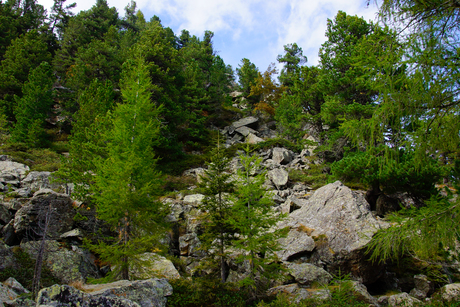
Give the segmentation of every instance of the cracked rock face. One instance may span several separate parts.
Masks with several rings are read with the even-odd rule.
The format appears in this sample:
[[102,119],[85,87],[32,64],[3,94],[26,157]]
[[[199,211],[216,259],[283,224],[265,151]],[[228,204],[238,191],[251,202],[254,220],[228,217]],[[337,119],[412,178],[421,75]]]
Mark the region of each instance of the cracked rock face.
[[372,215],[369,205],[361,193],[353,191],[338,181],[318,189],[306,202],[301,208],[291,213],[286,221],[282,223],[279,227],[287,227],[291,230],[283,243],[283,254],[279,256],[284,260],[292,260],[299,257],[321,266],[327,267],[330,272],[340,267],[347,270],[358,280],[362,282],[371,282],[371,279],[378,277],[378,268],[366,261],[362,249],[379,229],[386,227],[386,223],[379,221]]

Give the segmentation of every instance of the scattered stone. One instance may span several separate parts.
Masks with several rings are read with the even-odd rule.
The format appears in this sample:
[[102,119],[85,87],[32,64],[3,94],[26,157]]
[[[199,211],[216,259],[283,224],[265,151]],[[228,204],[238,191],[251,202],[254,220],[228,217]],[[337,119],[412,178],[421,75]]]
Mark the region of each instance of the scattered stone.
[[267,172],[267,175],[268,177],[278,189],[282,188],[287,184],[289,177],[288,173],[286,170],[279,168],[275,169],[274,169]]
[[184,197],[183,202],[186,203],[194,205],[200,205],[203,200],[205,196],[202,194],[191,194],[193,195],[188,195]]
[[262,138],[258,137],[254,134],[253,133],[249,133],[246,138],[246,142],[250,144],[257,144],[264,141]]
[[274,149],[273,147],[272,159],[275,163],[280,164],[286,164],[290,163],[293,159],[293,153],[290,151],[284,148],[275,147]]
[[245,137],[246,137],[251,133],[255,135],[256,133],[257,135],[257,131],[248,127],[244,126],[243,126],[236,129],[234,130],[237,132]]
[[249,126],[257,122],[258,120],[258,118],[252,116],[244,118],[232,123],[232,126],[236,129],[243,126]]

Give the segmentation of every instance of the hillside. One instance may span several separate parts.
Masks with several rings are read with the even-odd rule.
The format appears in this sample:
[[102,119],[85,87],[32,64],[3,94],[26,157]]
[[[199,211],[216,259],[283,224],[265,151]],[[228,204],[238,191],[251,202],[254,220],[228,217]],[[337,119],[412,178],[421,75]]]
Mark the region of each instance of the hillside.
[[[5,34],[0,41],[0,282],[0,303],[24,306],[34,304],[85,304],[103,306],[218,306],[356,305],[448,304],[458,299],[458,197],[460,130],[458,94],[457,7],[406,1],[385,1],[380,13],[387,24],[375,23],[339,11],[333,20],[327,20],[326,40],[319,51],[320,63],[310,67],[297,43],[285,44],[285,53],[275,58],[282,67],[279,72],[273,64],[264,73],[245,57],[235,71],[213,49],[213,31],[196,38],[185,29],[178,36],[156,16],[147,22],[134,2],[127,6],[124,18],[104,0],[98,0],[92,8],[74,15],[64,1],[57,1],[49,15],[34,1],[0,1],[0,29]],[[433,9],[442,9],[442,14],[429,15]],[[23,292],[25,298],[12,301]]]

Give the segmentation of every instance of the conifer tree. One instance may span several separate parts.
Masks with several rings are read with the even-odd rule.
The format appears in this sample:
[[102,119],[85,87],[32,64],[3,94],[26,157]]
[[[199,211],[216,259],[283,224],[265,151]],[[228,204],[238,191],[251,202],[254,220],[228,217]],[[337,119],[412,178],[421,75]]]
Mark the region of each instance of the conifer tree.
[[47,62],[43,62],[40,66],[35,69],[30,73],[28,82],[26,82],[23,88],[23,97],[19,99],[16,95],[17,105],[15,112],[17,121],[12,134],[13,141],[25,143],[33,147],[42,147],[45,140],[45,133],[44,126],[46,118],[51,109],[53,103],[52,94],[52,87],[54,80],[51,67]]
[[221,277],[222,282],[226,281],[228,274],[228,266],[226,262],[226,258],[227,248],[230,246],[234,233],[233,229],[229,223],[232,212],[231,208],[232,204],[229,197],[229,193],[232,192],[234,184],[231,180],[231,175],[228,171],[229,165],[229,160],[224,154],[224,152],[219,145],[212,151],[211,159],[204,177],[202,185],[205,197],[201,204],[201,208],[205,213],[202,220],[203,233],[200,237],[203,249],[207,251],[211,257],[215,256],[219,257]]
[[249,273],[242,282],[250,287],[253,295],[257,295],[260,285],[263,280],[273,280],[274,277],[281,272],[281,268],[277,261],[275,251],[280,250],[278,240],[283,234],[283,230],[274,230],[274,227],[284,216],[277,213],[273,210],[273,201],[269,199],[263,186],[265,179],[265,173],[261,167],[262,159],[256,154],[250,154],[249,147],[246,147],[244,154],[240,154],[241,167],[237,172],[237,178],[234,196],[235,196],[234,204],[232,208],[231,223],[238,233],[238,238],[233,241],[233,246],[241,251],[238,257],[240,262],[249,261]]
[[59,170],[54,176],[67,183],[68,182],[74,183],[73,191],[69,191],[75,197],[83,201],[88,200],[91,185],[94,181],[94,175],[96,171],[95,161],[97,157],[106,157],[107,153],[107,148],[105,140],[103,136],[111,127],[111,123],[107,112],[113,109],[115,100],[115,94],[112,83],[108,81],[104,83],[95,78],[88,87],[80,93],[77,101],[80,109],[74,115],[74,121],[72,129],[72,134],[69,139],[69,155],[63,162]]
[[94,198],[96,202],[98,218],[108,223],[119,235],[108,242],[100,242],[98,246],[93,246],[94,251],[98,253],[102,259],[109,262],[117,267],[117,271],[113,272],[113,278],[120,274],[123,279],[129,279],[129,270],[140,264],[139,254],[158,248],[164,218],[163,207],[156,197],[159,193],[162,176],[156,169],[157,160],[152,149],[159,135],[160,122],[158,117],[160,108],[151,101],[151,83],[147,66],[141,58],[125,63],[122,87],[123,104],[118,104],[113,113],[113,127],[107,134],[107,157],[98,159],[96,163],[97,170],[95,178],[94,191]]

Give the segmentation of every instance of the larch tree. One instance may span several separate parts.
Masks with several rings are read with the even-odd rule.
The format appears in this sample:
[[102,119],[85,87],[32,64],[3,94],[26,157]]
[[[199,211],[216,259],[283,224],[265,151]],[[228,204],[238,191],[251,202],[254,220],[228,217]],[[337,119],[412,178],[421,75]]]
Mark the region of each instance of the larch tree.
[[234,201],[230,223],[238,234],[232,245],[240,252],[237,258],[239,262],[243,262],[247,261],[249,264],[249,272],[242,282],[249,287],[253,295],[256,296],[263,283],[272,280],[282,272],[275,252],[280,249],[278,239],[283,235],[284,231],[275,229],[276,224],[282,220],[285,216],[273,210],[273,202],[267,195],[266,190],[262,187],[265,180],[265,173],[261,166],[262,160],[257,154],[251,154],[249,148],[250,147],[246,147],[244,154],[240,154],[239,158],[241,165],[237,172],[237,177],[234,195]]
[[234,230],[229,222],[231,218],[233,204],[230,199],[229,194],[233,191],[234,183],[231,179],[231,175],[229,171],[229,159],[225,155],[223,150],[218,144],[211,154],[211,160],[203,178],[202,186],[205,197],[201,204],[200,208],[204,213],[202,217],[202,229],[203,233],[200,237],[202,244],[202,248],[207,251],[210,257],[216,257],[219,262],[221,282],[225,282],[228,276],[227,252],[234,235]]
[[112,118],[113,126],[106,136],[107,144],[107,157],[98,159],[96,163],[96,172],[94,188],[94,197],[97,207],[98,218],[108,223],[117,234],[110,242],[101,242],[92,249],[99,254],[102,259],[117,267],[117,271],[113,272],[113,278],[121,274],[122,279],[129,279],[130,270],[142,264],[140,255],[145,252],[158,250],[163,229],[164,214],[163,205],[157,199],[162,181],[162,175],[156,170],[157,160],[152,149],[159,136],[160,126],[159,112],[161,107],[151,101],[151,83],[147,66],[141,57],[132,61],[125,62],[122,81],[122,94],[124,103],[118,104],[113,112]]

